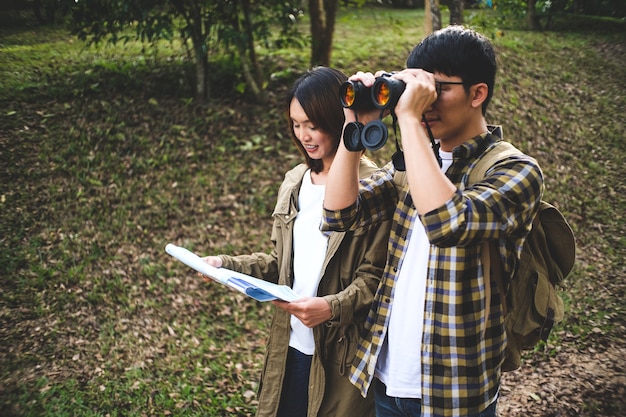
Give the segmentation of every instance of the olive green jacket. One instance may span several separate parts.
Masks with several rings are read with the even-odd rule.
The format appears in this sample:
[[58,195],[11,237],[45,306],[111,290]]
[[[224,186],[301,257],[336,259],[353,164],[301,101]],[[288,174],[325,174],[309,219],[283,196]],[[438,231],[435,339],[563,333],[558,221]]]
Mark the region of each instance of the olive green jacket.
[[[313,356],[309,385],[308,417],[347,416],[374,417],[373,397],[363,398],[347,377],[366,318],[385,265],[390,222],[381,222],[366,229],[358,229],[352,232],[332,232],[329,237],[327,251],[322,270],[322,276],[317,293],[329,302],[333,315],[332,320],[314,327],[315,352]],[[224,267],[277,283],[292,286],[293,282],[293,228],[298,209],[298,193],[307,167],[302,164],[287,172],[278,194],[277,202],[273,215],[274,220],[271,238],[274,245],[272,253],[257,253],[233,257],[221,255]],[[276,308],[267,342],[266,355],[259,388],[259,402],[257,417],[276,416],[279,404],[290,335],[290,315],[283,310]],[[366,177],[377,168],[373,163],[363,159],[360,168],[360,177]]]

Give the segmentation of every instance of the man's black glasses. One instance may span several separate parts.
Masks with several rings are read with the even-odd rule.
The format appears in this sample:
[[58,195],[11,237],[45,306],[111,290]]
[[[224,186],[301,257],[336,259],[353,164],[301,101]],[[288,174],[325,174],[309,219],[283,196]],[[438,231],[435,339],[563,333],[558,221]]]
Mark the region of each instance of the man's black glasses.
[[442,86],[445,85],[460,85],[464,84],[463,82],[447,81],[435,81],[435,84],[437,96],[440,96],[442,90]]

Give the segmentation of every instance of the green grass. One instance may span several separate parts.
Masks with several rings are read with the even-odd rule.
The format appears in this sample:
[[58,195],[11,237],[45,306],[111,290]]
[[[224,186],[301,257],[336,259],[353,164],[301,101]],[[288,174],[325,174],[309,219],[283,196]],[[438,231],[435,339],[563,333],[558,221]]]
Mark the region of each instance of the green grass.
[[[190,99],[189,64],[180,45],[163,43],[143,57],[138,43],[95,49],[54,28],[4,29],[0,31],[0,351],[0,414],[4,416],[138,416],[253,415],[271,308],[202,280],[163,252],[166,243],[173,242],[205,254],[268,251],[274,196],[286,170],[300,160],[285,131],[281,97],[293,76],[307,66],[309,49],[271,51],[272,71],[288,75],[270,83],[271,103],[260,108],[229,88],[204,105]],[[504,124],[504,136],[539,159],[546,177],[546,199],[555,203],[570,220],[578,239],[578,262],[566,285],[567,317],[547,345],[548,355],[554,355],[553,346],[572,345],[581,351],[623,344],[624,328],[624,218],[624,111],[626,107],[625,32],[578,25],[578,30],[533,33],[509,27],[489,17],[471,21],[492,36],[499,53],[498,87],[488,117],[490,122]],[[402,68],[408,52],[422,37],[423,11],[368,9],[341,12],[335,34],[333,65],[347,72]],[[594,401],[581,399],[580,409],[596,410],[585,415],[609,413]],[[378,163],[389,158],[393,145],[371,155]],[[531,364],[543,352],[535,352],[526,358]]]

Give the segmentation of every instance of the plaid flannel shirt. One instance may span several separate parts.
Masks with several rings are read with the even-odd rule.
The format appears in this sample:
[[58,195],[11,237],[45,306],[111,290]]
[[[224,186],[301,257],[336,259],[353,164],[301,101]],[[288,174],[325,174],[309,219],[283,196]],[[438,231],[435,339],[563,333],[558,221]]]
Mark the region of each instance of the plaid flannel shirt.
[[523,244],[543,193],[543,175],[535,160],[526,156],[511,157],[499,162],[487,172],[484,181],[466,187],[468,172],[474,166],[479,155],[499,138],[484,133],[454,150],[454,162],[445,174],[459,189],[445,205],[422,216],[418,216],[407,186],[398,186],[394,182],[395,171],[392,164],[388,164],[367,180],[361,180],[359,196],[354,205],[338,211],[325,210],[323,230],[344,230],[393,216],[386,267],[366,323],[366,332],[359,343],[350,374],[351,381],[365,396],[370,386],[379,353],[388,328],[390,309],[394,296],[394,287],[407,245],[407,236],[416,218],[423,222],[430,243],[421,359],[422,369],[422,416],[467,416],[481,413],[497,397],[500,381],[500,371],[506,340],[499,294],[495,282],[491,289],[491,304],[488,308],[480,252],[482,241],[497,240],[505,276],[515,270]]

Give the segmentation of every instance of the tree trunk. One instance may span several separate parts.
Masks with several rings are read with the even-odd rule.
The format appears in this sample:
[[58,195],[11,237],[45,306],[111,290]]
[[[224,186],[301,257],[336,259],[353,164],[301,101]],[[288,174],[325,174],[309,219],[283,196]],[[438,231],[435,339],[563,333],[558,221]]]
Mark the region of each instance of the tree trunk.
[[208,54],[202,44],[192,38],[195,56],[196,80],[195,97],[201,100],[206,100],[210,95],[208,85]]
[[541,24],[536,12],[536,0],[527,0],[527,24],[531,30],[541,30]]
[[441,13],[439,7],[439,0],[425,0],[425,32],[427,35],[437,30],[441,29]]
[[250,89],[257,103],[264,103],[267,101],[266,96],[264,90],[260,86],[255,77],[251,68],[251,64],[252,65],[246,55],[246,51],[242,48],[238,47],[240,56],[243,73],[247,85]]
[[195,97],[200,100],[207,100],[210,96],[208,74],[209,74],[208,51],[205,44],[205,34],[203,31],[203,25],[208,34],[210,26],[210,21],[205,22],[200,8],[196,7],[186,8],[182,2],[173,0],[172,4],[184,18],[191,30],[190,36],[194,53],[196,78],[195,81]]
[[241,29],[245,34],[245,43],[240,44],[239,50],[242,62],[242,66],[247,85],[251,88],[256,101],[260,103],[265,103],[267,98],[262,87],[264,80],[262,70],[257,58],[254,46],[254,36],[250,8],[250,0],[242,0],[241,3],[243,15],[243,20]]
[[310,27],[312,38],[311,61],[311,66],[321,65],[329,67],[332,53],[332,45],[335,22],[337,0],[309,0]]
[[33,3],[32,7],[33,9],[33,13],[38,23],[42,25],[45,24],[45,20],[41,12],[42,7],[41,2],[41,0],[34,0]]
[[464,0],[451,0],[450,5],[450,25],[462,25],[464,22],[463,12],[464,8]]

